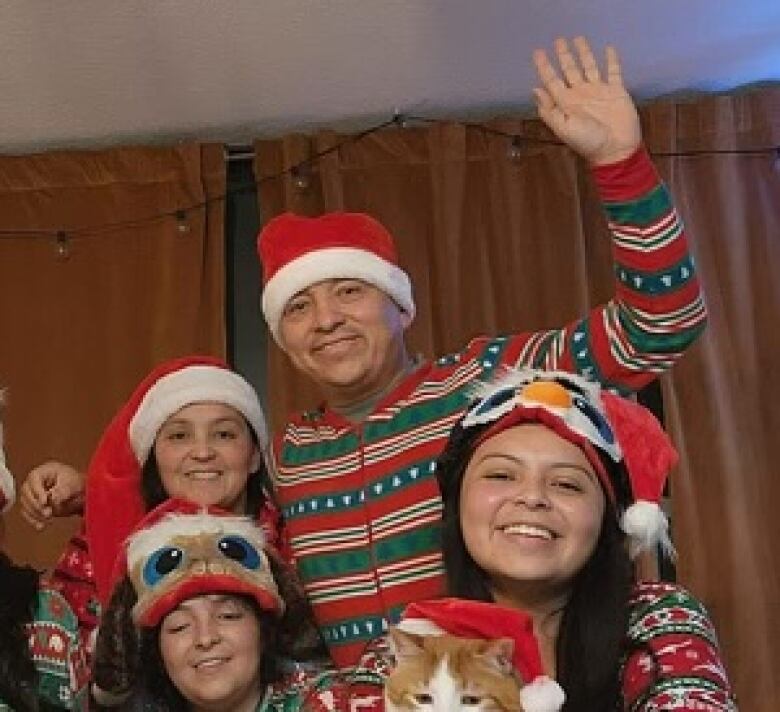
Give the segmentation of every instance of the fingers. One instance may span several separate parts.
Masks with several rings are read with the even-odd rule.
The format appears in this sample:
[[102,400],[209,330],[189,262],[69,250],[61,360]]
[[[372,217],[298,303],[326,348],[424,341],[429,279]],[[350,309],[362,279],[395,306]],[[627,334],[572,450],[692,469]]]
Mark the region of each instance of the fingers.
[[538,49],[533,52],[533,59],[540,81],[549,94],[553,97],[566,87],[549,60],[547,54],[544,50]]
[[614,85],[622,85],[623,84],[621,67],[617,50],[612,46],[607,46],[606,53],[607,83]]
[[569,86],[573,87],[583,83],[584,80],[582,72],[570,50],[566,38],[557,38],[555,41],[555,49],[560,67],[564,77]]
[[46,500],[41,501],[23,486],[19,500],[19,506],[23,519],[31,526],[37,530],[42,530],[47,522],[52,517],[52,509],[47,504]]
[[582,35],[574,38],[573,42],[577,50],[582,71],[587,81],[592,82],[596,82],[601,81],[600,72],[597,63],[587,40]]
[[565,116],[563,112],[545,89],[535,88],[534,93],[536,100],[538,114],[541,120],[550,127],[554,131],[559,122],[565,121]]
[[35,468],[29,472],[20,489],[19,502],[23,518],[37,530],[41,530],[53,514],[51,503],[51,491],[56,481],[56,463],[49,462]]
[[[560,70],[560,74],[549,60],[545,51],[538,49],[532,55],[540,80],[554,100],[558,101],[562,93],[568,88],[574,88],[584,83],[598,83],[602,81],[600,69],[588,41],[582,36],[577,36],[572,41],[577,53],[576,59],[570,48],[568,41],[564,38],[556,38],[554,46]],[[614,47],[607,47],[607,80],[622,83],[619,61]]]

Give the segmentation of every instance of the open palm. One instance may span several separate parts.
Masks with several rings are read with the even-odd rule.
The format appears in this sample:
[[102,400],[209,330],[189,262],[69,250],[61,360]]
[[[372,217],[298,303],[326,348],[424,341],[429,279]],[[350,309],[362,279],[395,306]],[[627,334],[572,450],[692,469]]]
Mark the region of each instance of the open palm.
[[574,57],[565,38],[556,40],[555,45],[560,71],[553,66],[544,50],[534,51],[534,62],[543,87],[534,89],[540,117],[559,139],[592,163],[598,165],[614,162],[627,157],[635,151],[641,140],[639,119],[634,103],[624,87],[617,53],[611,46],[606,49],[606,77],[602,78],[599,68],[586,40],[579,36],[573,40],[578,56]]

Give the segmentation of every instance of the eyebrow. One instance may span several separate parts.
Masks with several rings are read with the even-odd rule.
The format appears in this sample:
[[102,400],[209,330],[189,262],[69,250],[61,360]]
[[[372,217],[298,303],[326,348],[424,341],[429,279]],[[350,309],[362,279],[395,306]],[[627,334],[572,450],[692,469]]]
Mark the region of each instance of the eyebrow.
[[[576,463],[565,461],[553,460],[544,462],[547,468],[560,468],[573,469],[582,472],[592,481],[598,484],[598,479],[596,473]],[[501,459],[508,460],[517,464],[522,465],[528,464],[525,458],[503,453],[491,453],[489,452],[480,458],[476,465],[480,465],[487,460],[494,459]]]
[[[225,415],[206,422],[211,425],[216,425],[224,423],[240,424],[242,419],[241,416],[235,415]],[[174,417],[168,420],[167,420],[163,427],[174,425],[190,425],[193,421],[189,420],[191,419]]]

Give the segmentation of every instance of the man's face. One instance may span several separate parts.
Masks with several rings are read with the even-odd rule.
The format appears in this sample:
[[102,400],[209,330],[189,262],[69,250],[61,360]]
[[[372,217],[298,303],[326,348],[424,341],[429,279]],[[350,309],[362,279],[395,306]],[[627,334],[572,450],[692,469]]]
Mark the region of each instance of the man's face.
[[283,310],[280,327],[281,342],[296,368],[314,380],[331,403],[335,405],[359,402],[381,392],[402,372],[406,359],[404,332],[410,322],[409,315],[381,290],[363,281],[354,279],[332,279],[315,283],[291,298]]

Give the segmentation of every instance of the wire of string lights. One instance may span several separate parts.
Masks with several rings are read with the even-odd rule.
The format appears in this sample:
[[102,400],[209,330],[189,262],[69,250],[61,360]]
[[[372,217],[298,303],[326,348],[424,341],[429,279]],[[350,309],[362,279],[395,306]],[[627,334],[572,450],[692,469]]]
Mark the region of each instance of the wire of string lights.
[[[358,142],[375,133],[392,126],[402,128],[420,124],[427,125],[441,123],[455,124],[490,135],[502,137],[507,140],[507,158],[512,159],[520,158],[524,146],[536,144],[545,145],[562,145],[560,141],[553,139],[509,133],[488,125],[476,122],[447,120],[401,113],[397,109],[391,118],[378,123],[298,162],[276,173],[262,176],[253,181],[233,187],[221,194],[196,203],[178,207],[174,210],[139,216],[135,218],[68,229],[0,229],[0,239],[53,239],[59,257],[67,257],[70,240],[170,220],[175,221],[179,233],[186,234],[190,230],[188,216],[214,203],[218,203],[233,195],[255,191],[262,184],[289,176],[300,190],[306,188],[312,167],[324,157],[341,149],[346,145]],[[780,146],[769,146],[749,149],[715,149],[680,151],[650,151],[653,157],[691,157],[709,155],[728,155],[769,156],[776,167],[780,167]]]

